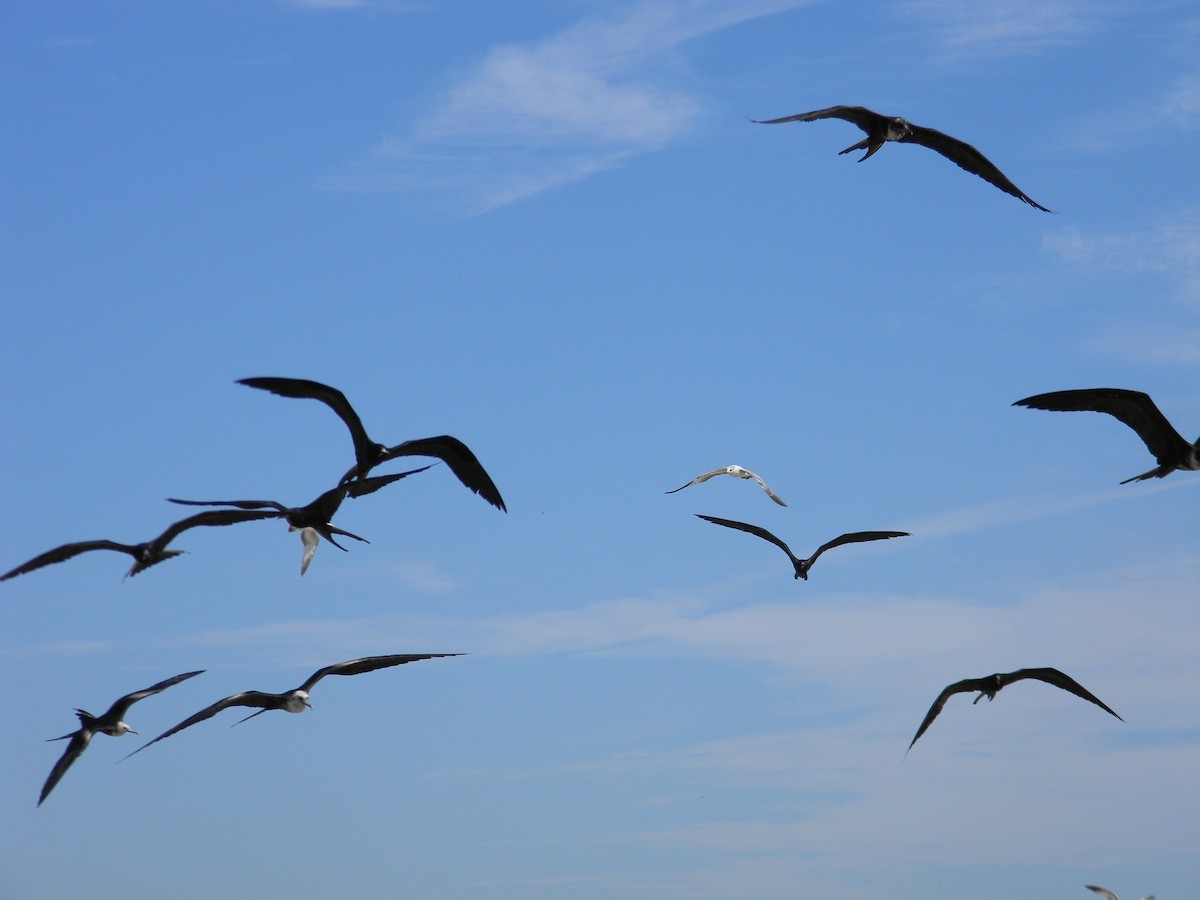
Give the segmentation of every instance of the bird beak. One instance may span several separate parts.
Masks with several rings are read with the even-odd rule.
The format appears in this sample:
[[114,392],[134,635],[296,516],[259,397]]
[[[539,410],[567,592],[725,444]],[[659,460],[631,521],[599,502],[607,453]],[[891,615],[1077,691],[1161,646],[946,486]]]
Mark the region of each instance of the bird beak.
[[308,708],[312,709],[312,705],[309,700],[305,699],[304,701],[304,705]]
[[140,733],[132,729],[128,729],[128,733],[136,735]]

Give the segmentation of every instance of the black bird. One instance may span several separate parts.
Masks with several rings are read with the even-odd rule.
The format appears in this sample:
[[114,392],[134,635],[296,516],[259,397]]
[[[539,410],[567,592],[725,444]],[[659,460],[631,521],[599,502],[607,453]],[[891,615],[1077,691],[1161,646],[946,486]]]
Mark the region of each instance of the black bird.
[[761,124],[772,124],[833,118],[843,119],[856,125],[867,134],[866,138],[840,152],[839,155],[866,148],[866,152],[860,162],[870,157],[888,141],[915,143],[934,150],[967,171],[977,175],[1001,190],[1042,211],[1052,212],[1036,202],[1018,188],[992,163],[973,146],[937,130],[911,124],[902,118],[884,116],[863,107],[842,105],[770,120],[752,120]]
[[1157,467],[1144,473],[1124,480],[1121,484],[1153,478],[1162,478],[1176,470],[1200,471],[1200,439],[1193,445],[1178,433],[1147,394],[1139,391],[1111,388],[1095,388],[1051,392],[1033,396],[1017,401],[1012,405],[1052,411],[1095,411],[1109,414],[1135,431],[1159,463]]
[[341,391],[315,381],[280,377],[241,378],[237,383],[267,391],[283,397],[314,399],[326,404],[340,417],[349,429],[355,447],[356,463],[342,478],[343,482],[364,478],[372,468],[388,460],[404,456],[431,456],[444,461],[464,485],[501,510],[506,511],[504,501],[489,475],[466,445],[452,436],[444,435],[407,441],[390,448],[371,439],[366,432],[362,422]]
[[698,517],[710,522],[749,533],[764,539],[778,546],[787,554],[795,569],[794,578],[807,580],[809,570],[821,554],[825,551],[845,544],[879,540],[910,535],[908,533],[893,531],[868,531],[843,534],[818,547],[809,559],[799,559],[783,541],[762,527],[732,520],[697,514]]
[[421,660],[462,655],[457,653],[439,654],[399,654],[361,658],[330,665],[315,671],[300,687],[284,693],[276,694],[254,691],[245,691],[227,697],[203,709],[127,755],[126,758],[175,733],[207,719],[227,708],[235,706],[259,708],[256,712],[240,720],[235,725],[270,710],[284,710],[291,713],[300,713],[312,706],[309,702],[309,691],[326,675],[354,675]]
[[126,733],[138,734],[124,722],[123,718],[132,704],[178,683],[200,674],[206,670],[200,670],[181,674],[164,680],[148,688],[121,697],[102,715],[97,717],[80,708],[75,710],[81,725],[77,731],[49,740],[53,741],[71,739],[66,749],[52,770],[43,787],[37,805],[41,805],[68,770],[84,751],[97,732],[118,738]]
[[[1092,885],[1085,885],[1085,888],[1094,892],[1100,895],[1107,900],[1118,900],[1117,894],[1103,887]],[[1142,897],[1142,900],[1157,900],[1153,894]]]
[[997,673],[986,677],[965,679],[950,685],[943,689],[930,708],[910,744],[909,750],[928,728],[941,711],[949,697],[956,693],[976,691],[980,692],[972,703],[977,703],[985,694],[990,702],[1002,688],[1016,681],[1027,679],[1036,679],[1065,690],[1098,706],[1123,722],[1120,716],[1068,675],[1054,668],[1045,667],[1021,669],[1010,673]]
[[269,500],[198,501],[167,498],[172,503],[197,506],[226,506],[246,510],[274,509],[270,517],[286,519],[291,531],[300,531],[304,548],[301,575],[305,574],[322,536],[340,550],[346,551],[332,536],[336,534],[369,543],[366,539],[331,524],[331,520],[346,496],[358,497],[366,495],[407,476],[430,469],[432,465],[388,476],[377,476],[343,484],[326,492],[307,506],[294,508]]
[[212,510],[194,515],[173,524],[160,535],[150,541],[134,545],[125,544],[109,540],[98,540],[70,543],[46,552],[0,576],[0,582],[48,565],[65,561],[85,552],[96,550],[112,550],[126,553],[135,560],[125,577],[132,576],[162,561],[181,554],[184,551],[168,550],[167,545],[182,532],[195,526],[222,526],[253,520],[275,517],[277,513],[242,510]]

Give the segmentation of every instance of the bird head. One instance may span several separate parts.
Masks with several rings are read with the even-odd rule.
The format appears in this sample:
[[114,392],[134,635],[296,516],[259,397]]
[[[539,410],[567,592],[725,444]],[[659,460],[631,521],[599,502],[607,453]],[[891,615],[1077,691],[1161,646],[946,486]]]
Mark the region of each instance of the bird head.
[[898,117],[893,117],[888,121],[886,138],[889,140],[899,140],[911,135],[911,125],[905,119]]
[[285,708],[288,712],[295,713],[300,713],[306,708],[311,708],[307,692],[303,690],[295,690],[290,693],[286,699],[285,704]]

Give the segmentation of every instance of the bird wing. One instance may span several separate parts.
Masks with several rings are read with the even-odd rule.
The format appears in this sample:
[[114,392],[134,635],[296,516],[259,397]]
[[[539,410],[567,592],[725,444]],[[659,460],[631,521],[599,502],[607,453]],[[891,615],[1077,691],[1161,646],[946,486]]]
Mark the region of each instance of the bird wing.
[[841,105],[769,120],[752,120],[760,124],[777,124],[798,121],[812,121],[828,118],[838,118],[851,122],[868,134],[878,129],[880,122],[888,118],[861,106],[850,106]]
[[1109,414],[1134,430],[1161,465],[1169,465],[1191,451],[1193,445],[1183,438],[1160,411],[1152,399],[1144,392],[1112,388],[1096,388],[1047,392],[1017,401],[1012,405],[1052,411],[1094,411]]
[[317,400],[326,404],[339,416],[349,429],[354,446],[358,467],[374,464],[374,452],[376,445],[367,434],[361,420],[342,392],[332,387],[311,380],[279,377],[257,377],[237,380],[241,384],[266,391],[285,397]]
[[727,467],[722,467],[710,471],[700,475],[695,478],[681,487],[670,491],[664,492],[668,494],[678,492],[686,488],[706,481],[718,475],[727,474]]
[[410,475],[422,472],[433,467],[436,463],[399,473],[383,476],[374,476],[357,480],[346,484],[344,489],[350,497],[356,498],[370,494],[381,488]]
[[880,540],[904,536],[911,536],[907,533],[894,531],[865,531],[863,532],[845,533],[827,542],[819,547],[808,560],[810,566],[825,551],[845,544]]
[[489,475],[469,448],[459,440],[449,435],[443,435],[407,441],[386,450],[380,461],[403,456],[430,456],[442,460],[459,479],[462,484],[502,511],[506,511],[505,503]]
[[212,717],[222,710],[233,706],[256,707],[267,709],[279,707],[281,700],[281,695],[267,693],[256,691],[246,691],[229,696],[199,711],[150,741],[123,757],[125,759],[170,736],[193,725]]
[[986,679],[973,678],[959,681],[944,688],[932,704],[909,746],[909,751],[917,740],[929,727],[942,710],[949,697],[959,692],[982,691],[989,685]]
[[311,675],[298,690],[310,692],[313,686],[327,675],[354,675],[425,659],[449,657],[463,655],[458,653],[435,653],[433,654],[398,654],[360,658],[330,665],[318,670]]
[[741,522],[705,515],[695,514],[699,517],[707,521],[752,534],[771,542],[783,550],[792,561],[795,566],[799,561],[788,545],[776,536],[762,527]]
[[1107,900],[1118,900],[1117,895],[1108,889],[1099,886],[1091,885],[1085,885],[1085,888],[1103,896]]
[[[300,530],[303,547],[301,570],[301,577],[305,574],[314,556],[320,541],[320,536],[314,528],[308,527]],[[336,542],[330,541],[336,546]]]
[[166,546],[183,531],[200,526],[224,526],[242,522],[281,517],[281,513],[274,511],[258,511],[238,509],[222,509],[202,512],[174,523],[168,527],[165,531],[151,542],[160,549]]
[[106,549],[133,554],[137,553],[134,547],[109,540],[95,540],[65,544],[46,552],[13,569],[0,577],[0,582],[51,564],[62,562],[87,551]]
[[997,167],[972,145],[937,130],[910,124],[910,132],[898,141],[919,144],[937,152],[965,170],[978,176],[1006,193],[1018,198],[1039,210],[1050,212],[1047,208],[1039,204],[1023,192],[1000,171]]
[[749,472],[750,476],[754,479],[773,501],[782,506],[787,506],[786,502],[781,499],[765,482],[762,478],[753,472]]
[[56,763],[46,780],[41,791],[37,805],[40,806],[72,765],[86,749],[94,733],[90,728],[84,727],[75,732],[62,755]]
[[125,695],[112,704],[108,711],[99,718],[106,721],[116,722],[122,720],[132,704],[144,698],[160,692],[167,688],[200,674],[207,670],[198,670],[177,675],[163,680],[148,688]]
[[1059,670],[1047,667],[1022,669],[1001,676],[1001,687],[1022,679],[1036,679],[1060,688],[1069,692],[1098,706],[1110,714],[1123,721],[1120,716],[1080,684],[1069,676]]
[[289,508],[275,501],[262,500],[201,501],[187,500],[173,498],[167,498],[169,502],[182,505],[203,506],[214,506],[231,507],[244,510],[274,509],[285,514]]

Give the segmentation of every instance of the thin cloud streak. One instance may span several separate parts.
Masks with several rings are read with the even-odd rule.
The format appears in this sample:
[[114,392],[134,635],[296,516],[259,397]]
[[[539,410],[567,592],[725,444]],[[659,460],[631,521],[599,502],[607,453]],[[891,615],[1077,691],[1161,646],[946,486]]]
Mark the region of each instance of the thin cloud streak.
[[684,42],[743,22],[811,3],[815,0],[677,0],[673,2],[645,2],[627,8],[619,17],[585,19],[537,43],[496,47],[472,71],[448,90],[437,108],[411,126],[407,134],[379,142],[364,156],[323,181],[324,187],[341,190],[423,192],[450,197],[453,204],[474,215],[621,165],[635,155],[658,150],[684,137],[702,114],[703,104],[670,70],[670,52]]
[[899,7],[902,14],[921,22],[931,29],[945,52],[955,57],[1017,55],[1030,54],[1075,41],[1105,26],[1115,12],[1114,5],[1106,2],[1098,3],[1079,0],[1001,0],[984,4],[962,3],[955,0],[914,0]]

